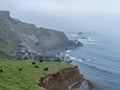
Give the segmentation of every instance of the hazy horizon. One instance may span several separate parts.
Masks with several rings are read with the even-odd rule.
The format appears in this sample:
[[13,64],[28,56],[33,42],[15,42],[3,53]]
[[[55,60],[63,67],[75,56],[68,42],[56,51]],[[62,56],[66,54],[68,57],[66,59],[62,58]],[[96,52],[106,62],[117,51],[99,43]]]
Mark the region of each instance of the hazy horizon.
[[[118,0],[100,0],[98,1],[94,0],[88,1],[90,0],[65,0],[67,1],[59,0],[60,1],[52,0],[51,1],[47,0],[41,1],[43,0],[32,0],[30,1],[26,0],[22,1],[16,0],[9,0],[11,1],[5,0],[1,0],[0,3],[0,10],[5,10],[10,11],[12,17],[15,18],[19,19],[26,22],[33,23],[40,27],[43,27],[50,28],[62,31],[68,31],[69,28],[74,31],[76,30],[76,31],[80,29],[83,30],[93,27],[91,28],[95,29],[95,30],[101,27],[107,28],[106,30],[110,28],[116,28],[119,26],[120,16],[120,7],[119,5],[120,1]],[[66,30],[65,28],[66,26]]]
[[22,1],[18,0],[9,0],[11,1],[5,0],[1,0],[0,3],[1,3],[0,8],[3,9],[12,11],[15,10],[21,11],[25,11],[29,12],[27,11],[39,12],[54,11],[54,12],[57,11],[67,12],[71,11],[70,12],[74,11],[79,12],[91,12],[106,13],[116,14],[120,14],[120,10],[119,12],[120,7],[119,5],[120,1],[118,0],[96,0],[98,1],[94,0],[64,0],[66,1],[62,0],[57,1],[55,0],[43,0],[45,1],[41,0],[30,0],[32,1],[26,0]]

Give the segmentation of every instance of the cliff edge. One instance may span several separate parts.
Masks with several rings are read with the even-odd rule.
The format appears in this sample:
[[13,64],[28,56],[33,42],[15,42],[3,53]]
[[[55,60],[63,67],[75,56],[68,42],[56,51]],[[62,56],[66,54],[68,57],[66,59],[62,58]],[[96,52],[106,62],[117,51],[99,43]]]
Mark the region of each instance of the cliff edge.
[[45,88],[47,90],[104,90],[102,89],[98,86],[89,81],[85,79],[84,79],[83,75],[79,73],[79,70],[77,66],[74,67],[66,68],[64,68],[62,69],[56,73],[47,75],[48,76],[40,77],[38,84],[39,86]]

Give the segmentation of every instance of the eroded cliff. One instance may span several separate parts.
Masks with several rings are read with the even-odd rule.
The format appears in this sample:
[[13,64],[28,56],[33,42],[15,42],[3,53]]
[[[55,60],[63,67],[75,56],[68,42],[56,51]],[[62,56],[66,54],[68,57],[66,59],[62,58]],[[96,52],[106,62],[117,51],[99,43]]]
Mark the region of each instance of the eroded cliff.
[[59,71],[56,73],[47,75],[47,76],[40,77],[40,78],[37,84],[41,87],[45,88],[47,90],[102,90],[102,89],[91,82],[85,79],[84,79],[83,75],[79,73],[79,70],[77,66],[74,67],[64,68]]
[[80,75],[79,73],[79,69],[76,67],[72,67],[70,68],[65,68],[54,74],[50,74],[44,77],[41,77],[39,81],[38,85],[47,89],[48,90],[67,90],[72,89],[74,85],[81,83],[83,83],[81,82],[85,79],[83,79],[83,75]]

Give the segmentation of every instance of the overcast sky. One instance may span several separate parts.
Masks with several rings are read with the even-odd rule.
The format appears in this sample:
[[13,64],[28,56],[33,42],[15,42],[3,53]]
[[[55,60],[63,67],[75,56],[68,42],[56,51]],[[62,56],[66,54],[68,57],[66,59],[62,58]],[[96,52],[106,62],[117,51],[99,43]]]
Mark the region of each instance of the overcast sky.
[[[89,26],[93,26],[93,27],[98,25],[104,26],[108,25],[109,27],[113,25],[118,25],[119,27],[120,23],[116,22],[116,21],[120,21],[120,4],[120,0],[0,0],[0,10],[5,10],[10,11],[12,17],[17,18],[23,21],[33,23],[37,25],[37,26],[41,26],[51,28],[60,29],[63,27],[67,27],[65,26],[72,28],[69,26],[81,27],[85,27],[89,25]],[[114,20],[112,19],[113,17],[114,19]],[[109,23],[111,24],[106,24]],[[118,26],[114,26],[116,27]],[[75,30],[74,28],[73,30]]]
[[73,12],[71,11],[82,12],[80,11],[85,12],[92,12],[105,13],[120,14],[120,0],[0,0],[0,9],[14,11],[14,10],[21,11],[31,11],[38,12],[53,11],[68,11]]

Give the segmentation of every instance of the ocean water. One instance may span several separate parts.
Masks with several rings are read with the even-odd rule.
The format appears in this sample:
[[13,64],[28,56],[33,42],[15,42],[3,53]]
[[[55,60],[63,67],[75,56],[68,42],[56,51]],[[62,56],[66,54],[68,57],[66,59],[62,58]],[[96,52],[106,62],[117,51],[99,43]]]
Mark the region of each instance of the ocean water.
[[[102,86],[105,90],[120,90],[120,39],[120,33],[118,32],[100,33],[96,32],[84,32],[84,34],[78,35],[76,34],[78,33],[70,32],[66,35],[71,39],[76,39],[80,41],[85,45],[82,47],[77,48],[77,49],[66,52],[67,54],[74,58],[73,64],[78,65],[78,66],[80,69],[80,73],[84,74],[84,76],[85,78],[93,81],[97,83]],[[80,39],[83,37],[87,37],[87,39]]]

